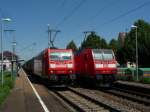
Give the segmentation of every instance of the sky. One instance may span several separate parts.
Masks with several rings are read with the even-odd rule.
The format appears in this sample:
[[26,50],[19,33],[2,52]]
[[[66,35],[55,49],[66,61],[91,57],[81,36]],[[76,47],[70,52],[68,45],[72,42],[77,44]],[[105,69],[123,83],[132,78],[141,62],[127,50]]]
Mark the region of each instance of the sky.
[[150,23],[150,17],[149,13],[150,7],[150,0],[0,0],[0,18],[6,18],[8,17],[12,19],[12,22],[7,23],[3,23],[3,29],[7,30],[8,29],[15,30],[15,32],[4,32],[3,39],[4,50],[12,50],[12,46],[11,44],[13,35],[17,41],[16,52],[21,58],[28,59],[36,55],[44,49],[48,47],[48,33],[47,35],[48,23],[51,29],[61,30],[61,32],[57,34],[54,44],[56,46],[59,48],[65,48],[68,43],[72,40],[74,40],[77,46],[81,46],[80,45],[84,38],[83,31],[94,31],[108,42],[113,38],[117,39],[119,31],[120,32],[130,31],[130,27],[137,19],[143,19]]

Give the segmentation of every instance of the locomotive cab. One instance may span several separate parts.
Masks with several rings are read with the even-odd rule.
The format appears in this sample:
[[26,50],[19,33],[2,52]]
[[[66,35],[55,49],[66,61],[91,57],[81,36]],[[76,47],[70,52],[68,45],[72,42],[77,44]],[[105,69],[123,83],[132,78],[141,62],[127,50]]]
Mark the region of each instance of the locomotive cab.
[[86,83],[92,85],[94,84],[102,86],[108,85],[109,87],[115,80],[115,75],[117,72],[117,70],[116,63],[117,65],[113,51],[110,49],[84,49],[75,54],[76,66],[76,72],[78,80],[82,83],[82,82],[86,81],[89,83]]
[[28,61],[24,64],[24,68],[29,71],[29,73],[35,76],[39,77],[45,82],[53,86],[60,85],[72,84],[76,78],[75,74],[74,65],[74,59],[73,54],[71,49],[55,49],[47,48],[41,52],[30,60]]
[[115,76],[114,75],[116,74],[117,70],[116,66],[117,62],[116,62],[114,54],[112,50],[110,49],[93,49],[92,51],[94,63],[94,67],[95,75],[97,81],[103,84],[110,84],[115,80]]
[[61,83],[68,82],[72,81],[76,79],[74,67],[74,59],[73,55],[72,50],[66,50],[54,49],[56,50],[51,49],[50,51],[49,49],[49,55],[48,53],[49,59],[49,68],[48,66],[49,70],[48,68],[49,79],[52,81],[56,81]]

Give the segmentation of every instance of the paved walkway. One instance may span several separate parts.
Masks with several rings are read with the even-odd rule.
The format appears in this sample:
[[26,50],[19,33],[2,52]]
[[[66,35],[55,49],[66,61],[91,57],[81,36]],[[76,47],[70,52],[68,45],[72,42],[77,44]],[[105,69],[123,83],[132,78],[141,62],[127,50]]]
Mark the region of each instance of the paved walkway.
[[24,73],[22,69],[21,70],[20,68],[19,73],[20,76],[16,78],[15,86],[11,92],[11,93],[7,98],[0,110],[0,112],[44,112],[43,107],[42,109],[41,105],[38,100],[33,91],[33,90],[30,85],[26,77],[28,77]]

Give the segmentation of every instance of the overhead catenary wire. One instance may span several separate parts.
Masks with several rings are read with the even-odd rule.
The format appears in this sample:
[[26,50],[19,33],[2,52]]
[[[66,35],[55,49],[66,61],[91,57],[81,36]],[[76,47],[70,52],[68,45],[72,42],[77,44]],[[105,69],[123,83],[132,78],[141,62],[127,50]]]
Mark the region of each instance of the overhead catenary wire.
[[34,42],[30,44],[18,50],[20,51],[18,52],[22,52],[27,49],[31,47],[36,45],[36,43]]
[[91,16],[90,19],[89,24],[93,23],[91,22],[93,21],[105,10],[109,7],[110,9],[111,6],[115,6],[112,4],[118,3],[118,0],[111,0],[110,2],[100,9],[98,11],[95,15]]
[[129,10],[124,13],[119,15],[119,16],[113,18],[99,25],[99,26],[103,26],[111,23],[120,19],[120,18],[124,18],[123,17],[128,15],[144,7],[145,6],[150,4],[150,1],[146,1],[148,2],[145,2],[142,4],[134,8]]
[[61,4],[60,5],[60,9],[63,8],[67,1],[68,0],[62,0]]
[[[97,9],[98,11],[93,15],[89,17],[90,18],[86,20],[88,20],[86,24],[88,26],[90,26],[90,28],[94,25],[90,25],[94,23],[91,23],[103,12],[109,7],[109,8],[115,5],[112,4],[115,4],[119,2],[118,0],[110,0],[107,4],[103,5],[104,6],[99,9]],[[82,26],[86,26],[84,25],[79,25]],[[95,28],[91,29],[94,30],[95,30]]]
[[56,26],[57,29],[58,27],[64,24],[64,22],[68,20],[80,7],[84,4],[86,0],[82,0],[68,13]]
[[115,4],[119,2],[118,0],[111,0],[111,1],[98,10],[96,14],[90,17],[90,20],[93,20],[99,16],[103,11],[109,7],[110,9],[111,6],[115,6],[112,4]]

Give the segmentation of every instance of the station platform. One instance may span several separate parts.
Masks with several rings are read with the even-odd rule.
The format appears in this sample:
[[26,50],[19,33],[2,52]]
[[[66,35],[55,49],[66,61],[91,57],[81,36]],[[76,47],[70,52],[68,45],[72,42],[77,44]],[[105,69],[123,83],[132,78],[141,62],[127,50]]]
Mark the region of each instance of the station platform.
[[10,94],[7,98],[4,103],[0,109],[0,112],[44,112],[44,111],[32,89],[26,75],[22,69],[20,69],[18,73],[19,73],[19,77],[16,77],[15,85]]
[[150,84],[144,84],[139,82],[138,84],[138,82],[134,82],[124,81],[116,81],[116,83],[127,85],[132,86],[139,87],[143,88],[148,89],[150,90]]

